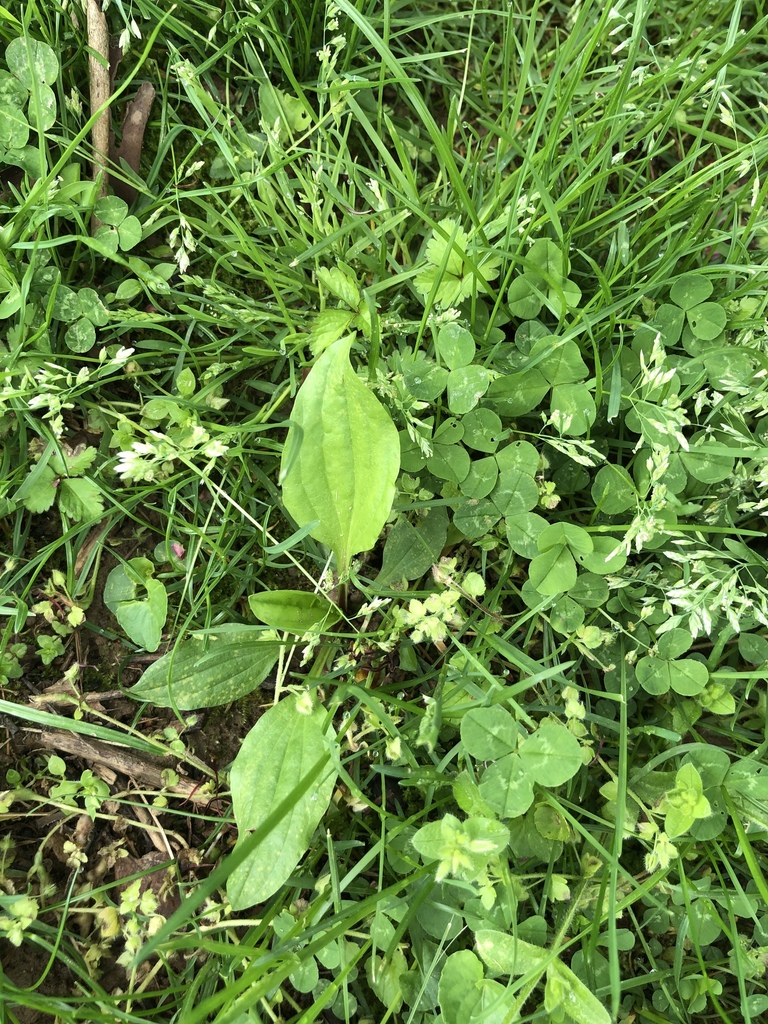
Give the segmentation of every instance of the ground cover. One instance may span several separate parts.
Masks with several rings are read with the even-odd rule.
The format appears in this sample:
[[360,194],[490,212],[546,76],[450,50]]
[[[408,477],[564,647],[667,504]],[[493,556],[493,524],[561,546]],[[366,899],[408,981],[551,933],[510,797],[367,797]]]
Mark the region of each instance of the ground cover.
[[0,993],[9,1021],[243,1022],[759,1022],[768,1013],[768,791],[765,675],[768,662],[766,347],[768,17],[761,3],[391,4],[183,0],[179,3],[0,2],[0,680],[4,738],[0,803]]

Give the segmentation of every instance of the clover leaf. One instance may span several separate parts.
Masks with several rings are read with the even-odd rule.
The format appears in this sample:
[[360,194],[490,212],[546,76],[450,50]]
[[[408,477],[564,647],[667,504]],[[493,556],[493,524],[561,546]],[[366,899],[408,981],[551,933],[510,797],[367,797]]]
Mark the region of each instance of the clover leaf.
[[456,323],[450,323],[443,326],[438,333],[436,341],[437,349],[450,371],[447,380],[448,406],[453,414],[462,415],[471,411],[484,396],[494,376],[493,371],[472,363],[476,350],[475,341],[468,330]]
[[667,347],[677,344],[681,338],[689,354],[699,354],[700,343],[715,341],[726,327],[727,317],[724,308],[717,302],[707,301],[714,290],[710,279],[694,272],[679,277],[672,286],[669,293],[670,303],[663,303],[658,309],[652,321],[637,333],[643,341],[650,340],[658,334],[663,345]]
[[566,255],[556,243],[548,239],[538,239],[527,254],[523,273],[512,282],[508,294],[510,312],[521,319],[529,320],[538,316],[544,305],[559,319],[570,309],[578,307],[582,293],[577,284],[568,278],[569,262]]

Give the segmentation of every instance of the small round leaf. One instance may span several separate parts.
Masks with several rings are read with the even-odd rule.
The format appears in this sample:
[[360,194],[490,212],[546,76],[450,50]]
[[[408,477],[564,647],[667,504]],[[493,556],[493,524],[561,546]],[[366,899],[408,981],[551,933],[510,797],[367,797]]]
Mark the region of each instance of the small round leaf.
[[670,299],[683,309],[688,310],[708,299],[713,290],[712,282],[708,278],[698,274],[686,274],[677,280],[673,285],[670,291]]
[[717,338],[726,326],[727,318],[725,311],[719,304],[712,302],[703,302],[687,312],[688,321],[693,333],[697,338],[707,341]]

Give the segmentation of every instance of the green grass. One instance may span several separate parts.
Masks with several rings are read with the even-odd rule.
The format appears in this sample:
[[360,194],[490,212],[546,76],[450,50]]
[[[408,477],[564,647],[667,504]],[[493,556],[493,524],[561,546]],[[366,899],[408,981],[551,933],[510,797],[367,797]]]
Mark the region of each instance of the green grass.
[[[141,82],[155,86],[135,203],[114,213],[114,237],[94,236],[87,37],[81,5],[40,0],[0,6],[0,655],[2,714],[17,743],[4,753],[0,992],[12,1022],[43,1011],[63,1021],[194,1022],[534,1021],[759,1022],[767,1012],[768,902],[765,679],[768,656],[765,385],[768,12],[762,3],[396,4],[226,1],[108,6],[109,32],[131,42],[116,73],[113,129]],[[354,331],[351,366],[401,434],[402,466],[376,547],[355,556],[347,579],[334,579],[334,554],[283,491],[280,469],[297,393],[329,344]],[[267,814],[236,812],[240,742],[273,702],[311,693],[324,760],[288,743]],[[84,748],[24,745],[20,726],[171,755],[162,766],[203,786],[199,801],[118,771],[91,791]],[[274,894],[233,910],[233,873],[312,796],[324,814]],[[266,635],[247,599],[279,589],[329,595],[341,611],[337,625]],[[164,856],[173,861],[181,903],[130,890]],[[26,65],[34,39],[50,47],[54,70]],[[211,696],[240,672],[240,698],[229,704]],[[91,794],[98,806],[86,835],[82,800]],[[80,793],[67,797],[55,753]],[[69,688],[62,704],[42,692],[55,683]]]

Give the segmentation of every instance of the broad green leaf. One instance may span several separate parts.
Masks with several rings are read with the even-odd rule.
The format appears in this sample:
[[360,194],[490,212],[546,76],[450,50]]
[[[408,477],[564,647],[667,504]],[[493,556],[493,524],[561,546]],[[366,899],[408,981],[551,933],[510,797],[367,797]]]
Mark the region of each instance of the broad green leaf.
[[140,295],[142,292],[141,284],[135,279],[128,278],[120,282],[114,297],[121,302],[129,302]]
[[693,333],[697,338],[707,341],[716,339],[726,326],[727,318],[725,310],[719,304],[712,302],[705,302],[687,311],[687,319]]
[[680,339],[685,321],[685,312],[676,305],[665,303],[660,306],[650,326],[652,332],[650,340],[658,333],[664,346],[670,348],[677,344]]
[[486,401],[491,404],[501,417],[514,418],[535,410],[551,387],[539,369],[535,368],[516,373],[510,374],[495,379],[490,385],[486,395]]
[[272,628],[300,634],[314,629],[327,629],[340,619],[340,613],[325,596],[306,591],[278,590],[249,595],[248,602],[252,613],[261,621]]
[[304,993],[308,993],[312,991],[318,983],[319,979],[319,971],[315,957],[306,957],[300,962],[298,966],[289,976],[290,984],[299,992]]
[[560,434],[578,437],[586,435],[596,418],[596,408],[594,399],[587,385],[579,383],[553,386],[550,398],[550,420]]
[[263,639],[266,633],[262,628],[224,624],[208,636],[195,636],[182,642],[149,667],[140,680],[128,691],[133,697],[163,707],[176,706],[181,712],[227,704],[255,690],[268,675],[279,657],[280,644]]
[[534,796],[532,780],[517,754],[510,754],[498,760],[485,770],[479,785],[480,794],[483,800],[502,818],[516,818],[525,813],[533,803]]
[[664,830],[671,839],[677,838],[687,832],[696,820],[696,815],[693,807],[685,805],[679,807],[675,806],[669,807],[665,815],[664,826]]
[[[679,456],[685,469],[693,479],[709,484],[719,483],[727,479],[732,474],[735,462],[734,458],[729,455],[719,455],[715,453],[699,451],[694,442],[688,452],[680,452]],[[711,446],[713,441],[709,440],[706,442]]]
[[710,279],[699,274],[686,274],[679,278],[672,286],[670,290],[670,299],[684,310],[688,310],[708,299],[714,289]]
[[540,534],[538,543],[540,552],[544,552],[552,548],[567,545],[575,555],[588,555],[593,551],[594,547],[591,535],[581,527],[567,522],[559,522],[551,525]]
[[447,445],[452,445],[457,443],[463,439],[464,431],[463,422],[453,417],[443,421],[434,433],[433,442]]
[[524,512],[505,517],[505,527],[507,541],[511,549],[522,558],[532,559],[538,555],[538,538],[547,525],[546,520],[535,512]]
[[421,827],[412,838],[413,846],[427,863],[438,861],[436,877],[438,883],[448,875],[467,880],[473,880],[487,868],[489,860],[505,848],[509,840],[508,828],[491,818],[471,817],[462,822],[451,814],[446,814],[439,820]]
[[122,199],[116,196],[104,196],[96,202],[94,209],[94,214],[96,218],[104,224],[118,226],[124,221],[128,214],[128,204]]
[[374,993],[381,1003],[396,1014],[403,1003],[403,996],[399,978],[408,971],[408,964],[402,951],[396,946],[390,959],[374,954],[368,960],[366,966],[367,979]]
[[462,367],[466,367],[471,364],[475,354],[476,348],[475,342],[470,332],[465,328],[456,323],[452,322],[441,327],[438,333],[436,341],[436,347],[449,370],[455,370]]
[[549,620],[553,629],[562,634],[571,634],[581,626],[585,617],[584,608],[568,595],[563,595],[556,600],[549,613]]
[[581,356],[578,345],[573,341],[563,341],[551,335],[537,340],[532,348],[529,356],[530,360],[552,386],[583,382],[589,375],[588,369]]
[[375,581],[377,585],[390,587],[399,584],[404,580],[410,581],[419,579],[429,571],[432,565],[438,561],[446,540],[448,524],[447,514],[443,508],[430,509],[426,517],[415,527],[405,520],[397,521],[390,531],[384,548],[382,568]]
[[427,459],[427,468],[432,474],[440,479],[449,481],[459,485],[467,476],[471,467],[471,461],[468,451],[460,444],[449,444],[433,443],[433,455]]
[[4,100],[0,100],[0,148],[5,149],[19,149],[27,144],[29,136],[29,124],[21,108]]
[[487,535],[501,517],[496,505],[488,498],[477,499],[473,498],[465,501],[456,507],[452,524],[470,540],[476,540]]
[[445,268],[446,272],[456,278],[461,275],[464,262],[464,257],[468,247],[468,237],[465,231],[458,225],[457,221],[451,218],[444,218],[439,223],[440,231],[434,231],[426,247],[425,254],[430,263],[436,268]]
[[572,833],[567,820],[555,807],[541,803],[534,808],[533,817],[536,829],[542,837],[550,841],[565,842],[572,838]]
[[498,466],[495,459],[491,457],[472,461],[469,472],[462,482],[460,488],[463,495],[469,498],[486,498],[495,487],[498,476]]
[[575,736],[564,726],[552,720],[544,720],[534,733],[523,742],[518,752],[522,765],[529,776],[534,782],[547,787],[557,787],[571,779],[579,770],[583,763],[581,747]]
[[692,659],[668,660],[664,658],[645,657],[640,659],[635,667],[636,676],[643,688],[648,692],[655,695],[661,695],[672,689],[681,695],[692,696],[702,692],[707,684],[709,675],[706,665],[702,662]]
[[499,475],[498,483],[490,496],[501,514],[507,516],[511,516],[528,511],[536,507],[539,497],[539,490],[535,479],[523,469],[503,469]]
[[486,979],[481,983],[477,996],[470,992],[462,1003],[458,1018],[468,1024],[507,1024],[511,1008],[515,1001],[515,993],[493,980]]
[[57,496],[59,483],[57,475],[49,464],[32,470],[14,495],[14,499],[22,502],[27,509],[34,513],[41,513],[51,508]]
[[411,439],[407,431],[400,431],[398,435],[400,446],[400,459],[401,469],[407,473],[418,473],[426,465],[426,457],[417,443]]
[[464,429],[463,441],[466,446],[474,450],[490,454],[496,452],[503,429],[501,421],[498,415],[490,409],[477,408],[464,415],[462,422]]
[[81,314],[80,305],[77,292],[67,286],[59,284],[56,289],[52,313],[55,319],[70,322],[78,318]]
[[85,317],[81,317],[72,323],[67,329],[65,333],[65,342],[70,350],[77,353],[84,353],[89,351],[95,343],[96,339],[96,332],[93,323]]
[[545,277],[549,279],[547,283],[560,283],[567,274],[569,268],[565,255],[560,247],[552,239],[537,239],[526,255],[528,264],[533,264],[533,266],[526,266],[525,274],[538,284],[545,283]]
[[109,225],[102,225],[89,240],[89,246],[108,258],[116,255],[119,248],[119,238],[117,229]]
[[569,598],[586,608],[603,608],[609,599],[609,589],[603,577],[593,573],[583,572],[578,575],[575,585],[568,592]]
[[451,306],[461,301],[466,281],[436,267],[429,266],[414,278],[414,286],[425,300],[432,294],[434,303],[443,307]]
[[768,661],[768,638],[752,633],[740,633],[738,640],[738,647],[739,653],[743,659],[753,665],[761,665]]
[[[269,709],[248,733],[232,765],[230,776],[233,810],[240,842],[267,819],[275,806],[291,795],[299,782],[329,749],[329,741],[324,731],[325,711],[322,706],[308,706],[308,693],[298,697],[291,695]],[[330,769],[309,791],[298,798],[293,808],[232,874],[227,881],[227,896],[235,912],[262,903],[276,892],[287,880],[308,848],[313,834],[328,806],[336,780],[336,771]]]
[[107,310],[101,301],[96,291],[91,288],[81,288],[78,292],[78,302],[80,307],[81,313],[91,321],[96,326],[104,326],[108,323],[109,315]]
[[352,309],[357,310],[360,304],[360,292],[355,280],[338,268],[330,268],[320,267],[317,272],[318,281],[330,292]]
[[167,615],[167,595],[163,583],[152,578],[153,564],[144,558],[133,558],[125,565],[119,565],[110,572],[105,585],[103,595],[104,604],[113,613],[124,630],[133,641],[148,651],[153,652],[159,647]]
[[42,84],[50,86],[56,81],[59,71],[59,62],[53,49],[47,44],[27,36],[12,40],[7,47],[5,53],[8,68],[25,88],[30,91]]
[[311,121],[310,116],[301,100],[277,88],[270,83],[265,83],[259,86],[259,103],[262,121],[271,131],[279,120],[279,135],[281,139],[287,138],[292,134],[304,133],[309,128]]
[[7,150],[5,154],[5,160],[8,164],[20,167],[32,178],[42,178],[47,172],[46,153],[37,146],[27,145],[20,148]]
[[400,449],[397,431],[388,413],[353,370],[349,360],[350,338],[336,342],[318,358],[296,398],[281,468],[284,502],[287,510],[301,527],[319,519],[319,525],[312,530],[312,536],[335,551],[340,573],[346,571],[353,556],[374,546],[391,509],[400,461]]
[[191,368],[187,366],[182,369],[175,378],[175,387],[179,394],[183,398],[190,398],[195,392],[197,385],[195,375]]
[[462,415],[471,411],[485,395],[493,376],[492,371],[476,364],[452,370],[448,377],[447,388],[448,405],[451,412],[456,415]]
[[141,222],[134,216],[129,216],[118,226],[118,237],[119,247],[121,251],[126,252],[130,250],[140,243],[143,233]]
[[354,311],[342,309],[326,309],[317,314],[313,322],[311,332],[311,350],[317,357],[321,354],[348,331],[355,317]]
[[624,467],[610,464],[600,468],[597,473],[591,489],[591,494],[597,510],[608,515],[617,515],[635,506],[638,498],[637,491],[630,475]]
[[577,576],[577,572],[573,557],[566,545],[551,548],[535,557],[529,565],[529,579],[531,583],[539,593],[545,596],[550,596],[566,592],[575,584]]
[[104,506],[102,495],[98,486],[91,480],[75,477],[62,477],[59,482],[58,490],[59,494],[59,510],[71,519],[78,522],[89,519],[97,519],[103,514]]
[[491,929],[482,929],[477,932],[475,938],[478,952],[483,961],[496,973],[513,976],[520,976],[543,967],[551,955],[547,950],[507,933]]
[[[511,470],[519,470],[534,478],[539,471],[541,459],[538,452],[533,445],[526,441],[514,441],[503,448],[496,453],[496,458],[500,471]],[[466,423],[466,417],[462,422]]]
[[627,558],[626,554],[620,549],[618,540],[611,537],[599,536],[592,537],[593,550],[590,554],[578,553],[576,557],[580,565],[589,571],[601,575],[608,575],[619,571],[626,564]]
[[471,709],[462,716],[460,731],[462,743],[466,752],[478,761],[495,760],[513,751],[517,741],[517,725],[511,714],[499,705],[488,707]]
[[547,296],[547,304],[550,309],[558,318],[562,318],[566,311],[570,309],[575,309],[579,306],[582,296],[581,290],[575,282],[569,279],[562,281],[561,287],[557,288],[549,288]]
[[31,93],[28,109],[28,117],[30,126],[40,132],[48,131],[56,122],[57,106],[56,97],[52,89],[46,85],[40,85]]
[[668,659],[673,659],[678,658],[687,652],[690,648],[693,642],[693,636],[689,631],[681,628],[673,628],[660,636],[657,642],[658,653],[661,658]]
[[537,317],[542,307],[542,300],[530,280],[522,275],[512,281],[508,293],[508,302],[510,313],[519,319],[528,320]]
[[440,976],[438,995],[442,1018],[446,1024],[467,1024],[466,1018],[459,1016],[462,1004],[471,991],[477,992],[484,979],[483,963],[471,950],[461,950],[448,956],[443,966]]
[[547,980],[545,992],[545,1006],[548,1012],[553,1015],[560,1009],[578,1024],[611,1024],[611,1016],[602,1004],[573,971],[559,960],[555,958],[547,968]]
[[18,78],[4,70],[0,70],[0,105],[7,104],[18,108],[22,108],[26,102],[28,97],[28,89],[22,85]]
[[433,361],[425,357],[420,356],[411,363],[406,364],[403,368],[403,376],[409,392],[417,399],[421,401],[432,402],[444,392],[450,372],[444,367],[440,367]]

